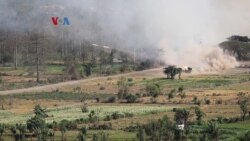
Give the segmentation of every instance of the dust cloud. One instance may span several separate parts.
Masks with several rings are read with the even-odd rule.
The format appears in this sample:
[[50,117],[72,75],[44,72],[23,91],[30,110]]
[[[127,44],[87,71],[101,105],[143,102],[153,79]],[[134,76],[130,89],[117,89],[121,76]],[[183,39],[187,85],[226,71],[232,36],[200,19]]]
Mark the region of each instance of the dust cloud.
[[[104,1],[96,0],[80,0],[76,1],[66,0],[37,1],[31,0],[0,0],[0,14],[3,16],[0,19],[0,28],[20,31],[33,30],[40,30],[60,38],[64,32],[63,38],[66,40],[71,40],[78,43],[84,41],[95,44],[99,44],[126,51],[130,51],[133,54],[139,55],[135,58],[147,59],[145,58],[156,59],[160,59],[167,64],[181,65],[190,66],[201,72],[206,71],[219,71],[224,69],[233,68],[238,64],[234,57],[222,51],[217,45],[228,37],[235,34],[240,35],[249,36],[250,26],[249,28],[250,18],[249,0],[166,0],[108,0]],[[71,26],[55,28],[51,23],[51,16],[68,17],[70,20]]]

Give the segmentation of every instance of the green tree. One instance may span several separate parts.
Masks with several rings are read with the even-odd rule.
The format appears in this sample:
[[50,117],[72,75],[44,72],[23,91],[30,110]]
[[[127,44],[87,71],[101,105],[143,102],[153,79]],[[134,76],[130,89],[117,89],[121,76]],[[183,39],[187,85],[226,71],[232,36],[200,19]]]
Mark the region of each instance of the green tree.
[[89,117],[89,121],[92,123],[98,121],[98,117],[93,109],[89,114],[88,117]]
[[79,130],[81,131],[79,132],[77,137],[78,141],[87,141],[87,127],[83,127]]
[[131,94],[126,97],[127,103],[135,103],[137,100],[137,96]]
[[0,141],[3,141],[3,137],[2,139],[3,134],[5,131],[5,125],[4,124],[0,124]]
[[137,137],[139,141],[145,141],[146,138],[145,131],[141,126],[139,126],[138,133],[137,132]]
[[175,120],[177,124],[185,124],[185,126],[187,122],[190,114],[190,112],[185,109],[176,109],[175,114]]
[[87,77],[91,75],[92,73],[93,64],[92,63],[88,63],[83,65],[85,73],[85,74]]
[[176,78],[174,77],[178,74],[179,75],[179,79],[181,79],[182,68],[181,70],[181,68],[177,68],[174,66],[169,66],[165,68],[164,67],[164,72],[167,76],[168,79],[172,79],[172,80]]
[[67,127],[69,122],[68,120],[62,120],[59,124],[59,129],[61,133],[61,141],[66,141],[67,140],[65,134],[68,129]]
[[210,123],[209,121],[205,131],[207,134],[210,141],[218,141],[220,137],[221,134],[218,123],[216,122],[214,122],[210,121]]
[[45,138],[43,137],[44,129],[45,131],[47,127],[46,126],[45,120],[42,118],[38,116],[35,116],[31,118],[32,119],[27,120],[27,127],[30,132],[34,133],[37,138],[38,141],[44,141],[41,139]]
[[49,131],[46,125],[45,118],[49,116],[46,114],[46,110],[41,107],[40,105],[36,105],[34,109],[34,112],[35,116],[28,120],[27,119],[26,126],[27,124],[27,129],[32,133],[34,133],[37,138],[38,141],[46,141],[48,137],[48,133]]
[[42,108],[40,105],[36,105],[34,109],[34,113],[36,117],[37,116],[43,118],[47,118],[48,116],[46,113],[46,109]]
[[202,111],[200,111],[202,110],[198,107],[195,108],[196,119],[199,125],[203,124],[202,123],[202,119],[205,115],[206,114]]
[[19,139],[20,141],[24,141],[25,140],[25,136],[26,130],[27,129],[26,125],[20,124],[16,124],[16,128],[19,134]]
[[104,133],[105,132],[101,132],[99,133],[93,134],[92,140],[95,141],[109,141],[109,139],[108,134]]
[[250,141],[250,131],[248,131],[245,135],[239,138],[240,141]]
[[240,107],[242,114],[242,119],[245,120],[246,115],[248,111],[248,104],[249,106],[248,99],[247,98],[243,98],[241,99],[240,99],[238,103]]
[[15,127],[14,125],[10,127],[10,130],[14,141],[18,140],[17,132],[16,125]]
[[50,140],[50,141],[54,141],[55,135],[55,131],[51,129],[48,131],[48,136]]
[[146,87],[146,89],[147,95],[151,96],[155,98],[159,96],[161,93],[161,88],[159,84],[154,83],[152,84],[148,84]]

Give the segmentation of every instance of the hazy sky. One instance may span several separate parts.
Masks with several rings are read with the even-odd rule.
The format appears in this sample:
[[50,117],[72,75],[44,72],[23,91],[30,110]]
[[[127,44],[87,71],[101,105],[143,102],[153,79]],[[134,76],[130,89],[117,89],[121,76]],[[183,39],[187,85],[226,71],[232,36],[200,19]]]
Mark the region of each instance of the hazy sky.
[[[2,26],[7,22],[7,26],[18,29],[22,29],[23,26],[28,26],[28,28],[35,25],[41,27],[42,25],[32,23],[32,20],[39,21],[39,17],[42,21],[41,24],[48,21],[50,26],[53,26],[49,18],[52,16],[68,16],[71,20],[71,28],[78,31],[77,36],[81,35],[88,39],[92,37],[87,37],[86,33],[93,37],[101,35],[104,36],[114,36],[118,38],[125,38],[128,40],[139,40],[136,42],[144,42],[140,40],[150,40],[152,44],[156,44],[163,39],[168,41],[174,46],[181,46],[188,43],[201,43],[216,44],[232,34],[249,35],[250,11],[250,0],[107,0],[103,1],[97,0],[48,0],[44,1],[40,0],[35,1],[31,0],[0,0],[0,13],[1,15],[0,22]],[[17,13],[21,10],[27,9],[24,15],[21,16]],[[47,19],[43,19],[41,16],[47,15]],[[21,22],[16,20],[19,19],[25,19]],[[93,23],[95,28],[98,27],[98,29],[93,29]]]
[[[4,28],[17,29],[21,30],[26,29],[38,29],[45,27],[56,35],[63,30],[67,30],[69,37],[77,41],[86,40],[105,45],[109,45],[118,48],[151,48],[149,49],[160,48],[164,49],[168,52],[175,51],[178,57],[179,50],[188,50],[185,48],[198,47],[209,47],[217,45],[228,37],[237,34],[250,36],[250,0],[35,0],[0,0],[0,27]],[[68,27],[55,28],[51,23],[50,17],[57,16],[63,17],[66,16],[70,19],[71,25]],[[146,54],[153,57],[155,54]],[[22,15],[20,11],[25,11]]]

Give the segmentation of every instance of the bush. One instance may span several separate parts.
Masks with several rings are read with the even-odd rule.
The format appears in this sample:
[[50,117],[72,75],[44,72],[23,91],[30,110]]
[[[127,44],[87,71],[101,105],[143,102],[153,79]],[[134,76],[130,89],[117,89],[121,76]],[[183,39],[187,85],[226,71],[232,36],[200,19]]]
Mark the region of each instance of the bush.
[[135,103],[137,100],[137,96],[131,94],[126,97],[127,103]]
[[205,104],[209,105],[211,103],[209,99],[205,99]]
[[106,102],[109,103],[115,103],[116,101],[116,97],[114,96],[110,97],[109,97]]
[[133,78],[128,78],[128,82],[132,82],[133,80]]
[[112,120],[111,116],[109,115],[107,115],[104,119],[104,121],[108,121]]
[[93,123],[94,122],[98,121],[98,118],[96,114],[95,115],[95,111],[92,110],[88,116],[89,118],[89,122]]
[[182,86],[181,85],[178,89],[178,92],[182,93],[184,91],[184,87]]
[[148,95],[148,96],[157,97],[161,94],[161,92],[160,85],[158,84],[148,84],[146,87],[146,91]]
[[186,93],[184,92],[180,93],[181,100],[182,98],[183,100],[186,96]]
[[87,104],[84,104],[81,108],[82,112],[85,113],[89,112]]
[[216,104],[222,104],[222,99],[218,99],[217,101],[216,99]]
[[174,94],[173,93],[169,93],[168,96],[169,101],[170,99],[174,98]]
[[250,141],[250,131],[248,131],[245,135],[239,138],[240,141]]
[[73,130],[77,129],[77,122],[75,121],[69,121],[67,125],[67,129]]
[[105,88],[106,87],[102,86],[98,89],[103,90],[105,90]]
[[112,124],[110,123],[105,123],[103,124],[94,124],[94,125],[89,127],[90,130],[108,130],[112,129]]
[[113,120],[114,119],[115,120],[121,118],[125,116],[117,112],[113,112],[111,116]]
[[122,79],[121,77],[117,83],[118,87],[118,98],[121,99],[127,98],[125,97],[128,95],[129,89],[129,85],[126,78],[122,77]]
[[125,113],[125,115],[123,116],[128,117],[133,117],[135,115],[132,113]]
[[137,93],[135,94],[137,98],[139,98],[143,96],[139,93]]

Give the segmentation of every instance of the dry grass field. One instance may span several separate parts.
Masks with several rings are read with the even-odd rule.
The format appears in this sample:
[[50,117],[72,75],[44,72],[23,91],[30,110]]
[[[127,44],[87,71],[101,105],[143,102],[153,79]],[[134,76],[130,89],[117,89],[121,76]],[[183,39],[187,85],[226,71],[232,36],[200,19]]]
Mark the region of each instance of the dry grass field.
[[[112,131],[123,132],[122,129],[140,124],[145,124],[151,121],[159,119],[166,115],[172,119],[174,116],[173,108],[187,108],[191,111],[190,120],[195,121],[194,107],[198,105],[202,111],[207,115],[204,118],[205,121],[212,119],[223,118],[232,118],[241,116],[241,112],[238,104],[237,104],[239,96],[243,95],[249,98],[250,94],[250,76],[248,68],[238,68],[216,73],[203,73],[183,74],[182,80],[172,80],[166,79],[161,68],[138,72],[134,72],[105,77],[98,77],[68,82],[22,89],[4,91],[0,91],[1,102],[0,119],[0,123],[9,123],[7,124],[23,123],[32,116],[34,106],[39,104],[43,107],[47,108],[49,117],[46,121],[50,122],[55,121],[60,122],[63,118],[70,121],[78,119],[88,119],[88,113],[81,113],[82,97],[86,98],[86,102],[90,110],[96,110],[100,119],[99,124],[112,123]],[[128,81],[129,88],[129,93],[140,96],[137,100],[137,104],[127,104],[119,100],[113,103],[104,103],[110,97],[116,97],[118,92],[117,82],[122,78],[120,77],[125,77]],[[142,95],[147,93],[146,88],[147,84],[158,84],[161,89],[161,95],[155,98]],[[102,119],[115,112],[134,114],[132,117],[119,118],[115,120],[105,121]],[[178,90],[181,86],[186,96],[182,97],[176,92],[173,98],[169,99],[168,95],[172,89]],[[223,125],[223,128],[230,130],[239,124],[231,126]],[[9,81],[15,81],[10,77],[3,77]],[[78,127],[86,126],[84,124],[79,124]],[[101,100],[99,102],[95,101],[97,97]],[[194,100],[195,99],[200,104],[195,103]],[[122,133],[123,136],[130,133]],[[133,133],[130,137],[136,137]],[[76,134],[74,131],[70,136]]]

